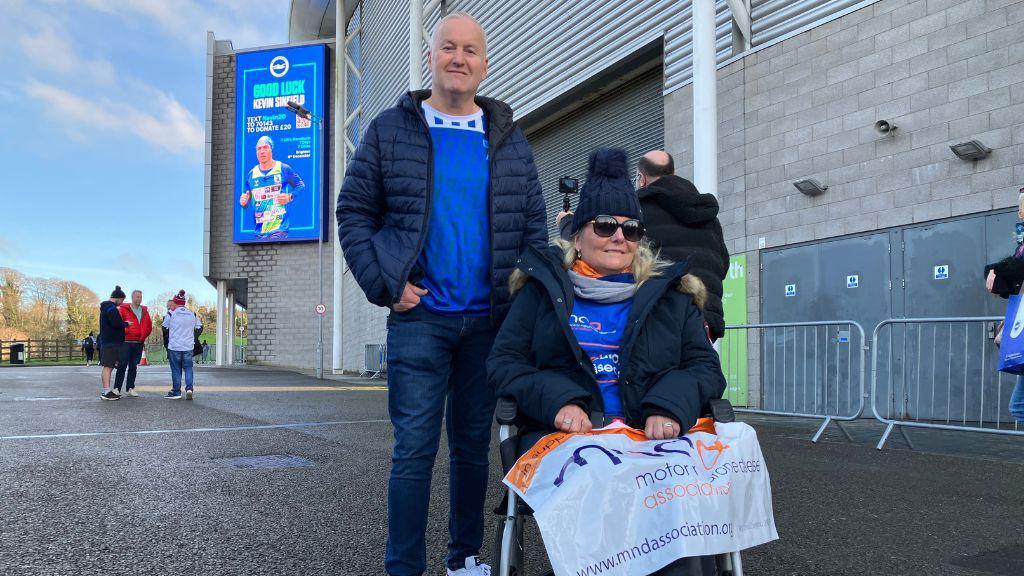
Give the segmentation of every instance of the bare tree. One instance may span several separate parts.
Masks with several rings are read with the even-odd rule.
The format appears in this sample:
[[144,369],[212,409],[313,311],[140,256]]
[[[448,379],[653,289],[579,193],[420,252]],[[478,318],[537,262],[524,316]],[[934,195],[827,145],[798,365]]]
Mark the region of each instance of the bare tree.
[[23,304],[23,298],[25,278],[21,273],[9,268],[0,268],[0,316],[6,326],[17,329],[20,325],[20,314]]
[[97,313],[99,301],[98,296],[91,290],[77,282],[62,280],[57,283],[57,290],[60,302],[66,314],[66,323],[67,333],[75,339],[84,338],[90,332],[98,331],[98,317]]
[[65,320],[58,288],[60,280],[52,278],[30,277],[25,284],[25,291],[28,302],[28,313],[22,320],[23,328],[34,338],[55,338],[66,334]]

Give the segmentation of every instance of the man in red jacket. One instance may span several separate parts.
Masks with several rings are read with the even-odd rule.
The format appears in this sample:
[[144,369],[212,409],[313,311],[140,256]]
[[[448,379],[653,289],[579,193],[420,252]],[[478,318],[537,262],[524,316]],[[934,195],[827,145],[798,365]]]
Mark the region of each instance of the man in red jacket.
[[147,307],[142,305],[142,293],[139,289],[132,292],[132,302],[119,305],[119,312],[122,318],[127,324],[125,331],[125,341],[121,348],[114,387],[119,394],[127,369],[126,395],[132,397],[137,397],[138,393],[134,390],[138,364],[141,360],[145,342],[152,330],[152,322]]

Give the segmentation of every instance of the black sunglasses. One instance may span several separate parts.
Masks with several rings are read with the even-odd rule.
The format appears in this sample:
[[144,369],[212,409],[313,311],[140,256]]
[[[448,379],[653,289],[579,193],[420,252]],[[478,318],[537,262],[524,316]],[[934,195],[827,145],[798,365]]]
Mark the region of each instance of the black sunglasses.
[[638,219],[630,219],[620,223],[615,217],[608,215],[599,215],[592,220],[593,228],[596,235],[600,237],[607,238],[614,236],[617,230],[621,227],[625,240],[633,242],[639,242],[644,236],[646,231],[644,226]]

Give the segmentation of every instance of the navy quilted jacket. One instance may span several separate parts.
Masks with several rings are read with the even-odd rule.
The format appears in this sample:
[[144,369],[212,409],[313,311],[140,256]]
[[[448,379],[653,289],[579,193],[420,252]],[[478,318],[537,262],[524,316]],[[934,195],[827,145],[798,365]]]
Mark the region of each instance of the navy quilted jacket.
[[[430,216],[432,183],[433,151],[429,131],[419,103],[431,96],[429,89],[404,94],[397,105],[382,112],[368,126],[347,169],[336,209],[338,236],[346,261],[369,301],[380,306],[388,307],[400,300],[406,281],[416,282],[423,277],[416,264],[422,250]],[[509,306],[508,279],[519,255],[529,244],[541,249],[547,245],[545,205],[530,147],[521,130],[515,125],[510,107],[495,99],[476,97],[476,103],[484,110],[490,151],[490,176],[489,189],[490,231],[491,320],[496,324],[502,320]]]

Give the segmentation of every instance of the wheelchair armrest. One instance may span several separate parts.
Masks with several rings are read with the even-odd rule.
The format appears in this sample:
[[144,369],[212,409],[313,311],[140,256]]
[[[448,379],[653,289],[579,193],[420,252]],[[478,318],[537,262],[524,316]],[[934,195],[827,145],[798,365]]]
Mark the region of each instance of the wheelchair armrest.
[[717,422],[730,423],[735,421],[735,414],[730,401],[723,398],[709,400],[709,409],[711,417]]
[[498,398],[495,410],[495,417],[497,422],[501,425],[511,425],[515,423],[517,412],[517,404],[514,398],[505,396]]

